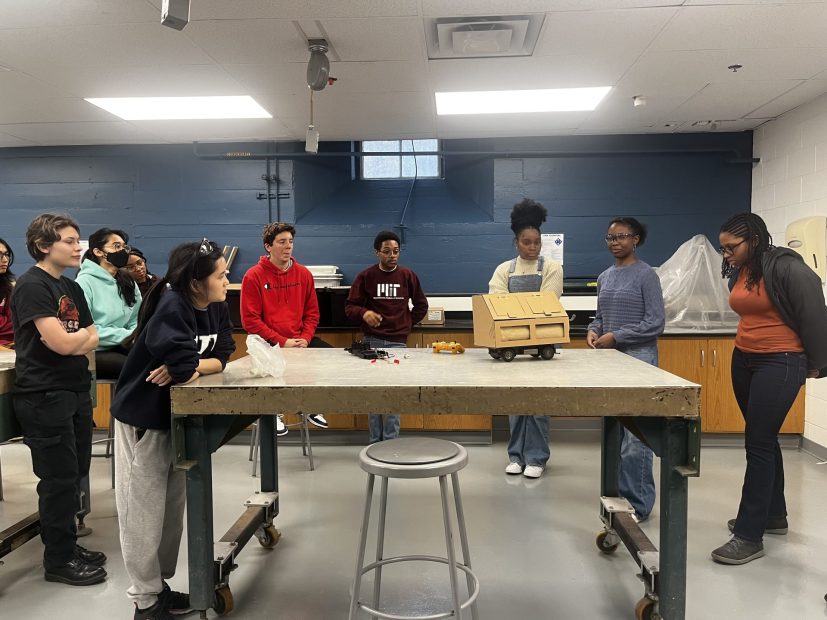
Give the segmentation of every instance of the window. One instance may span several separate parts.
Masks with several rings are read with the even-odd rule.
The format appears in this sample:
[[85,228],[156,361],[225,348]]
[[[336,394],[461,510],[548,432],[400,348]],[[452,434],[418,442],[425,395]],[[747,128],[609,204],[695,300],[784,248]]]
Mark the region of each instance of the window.
[[430,152],[439,150],[439,141],[435,139],[414,140],[409,139],[397,140],[362,141],[362,153],[376,152],[391,153],[401,153],[397,155],[365,156],[361,157],[361,175],[363,179],[373,180],[380,179],[439,178],[441,174],[440,157],[436,155],[413,155],[418,152]]

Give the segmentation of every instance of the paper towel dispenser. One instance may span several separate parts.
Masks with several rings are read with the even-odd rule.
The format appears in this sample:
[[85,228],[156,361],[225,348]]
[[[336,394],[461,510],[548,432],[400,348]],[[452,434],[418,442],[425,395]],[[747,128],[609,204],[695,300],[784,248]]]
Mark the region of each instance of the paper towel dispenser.
[[803,256],[805,261],[819,276],[824,283],[827,274],[827,216],[814,216],[797,220],[789,224],[786,230],[786,237],[787,245]]

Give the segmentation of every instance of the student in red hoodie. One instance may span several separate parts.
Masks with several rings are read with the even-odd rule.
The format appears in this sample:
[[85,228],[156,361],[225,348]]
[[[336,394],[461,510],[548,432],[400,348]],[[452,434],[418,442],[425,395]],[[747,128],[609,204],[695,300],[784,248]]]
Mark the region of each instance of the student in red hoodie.
[[[382,231],[374,239],[374,250],[379,262],[360,272],[352,284],[344,310],[351,320],[360,322],[364,336],[363,341],[373,348],[382,349],[404,347],[413,327],[427,315],[428,303],[417,276],[413,271],[399,265],[400,239],[393,231]],[[397,438],[399,434],[401,416],[395,415],[370,414],[369,419],[370,443]],[[409,299],[413,308],[409,310]]]
[[[295,229],[291,224],[276,222],[265,226],[261,234],[266,255],[261,257],[258,263],[247,271],[242,279],[240,310],[242,325],[247,333],[258,335],[271,344],[286,348],[327,348],[328,344],[314,336],[319,320],[319,311],[313,277],[309,270],[292,257]],[[308,420],[316,426],[326,429],[329,425],[322,414],[308,414]],[[282,436],[288,432],[280,417],[277,423],[277,433]]]

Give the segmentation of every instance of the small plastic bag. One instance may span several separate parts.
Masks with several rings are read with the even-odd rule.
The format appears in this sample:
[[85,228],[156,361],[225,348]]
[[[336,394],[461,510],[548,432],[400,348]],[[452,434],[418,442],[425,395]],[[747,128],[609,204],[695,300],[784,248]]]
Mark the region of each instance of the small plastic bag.
[[247,350],[252,360],[253,376],[271,376],[275,378],[279,378],[283,377],[286,366],[286,362],[278,344],[271,345],[258,335],[248,335],[246,339]]

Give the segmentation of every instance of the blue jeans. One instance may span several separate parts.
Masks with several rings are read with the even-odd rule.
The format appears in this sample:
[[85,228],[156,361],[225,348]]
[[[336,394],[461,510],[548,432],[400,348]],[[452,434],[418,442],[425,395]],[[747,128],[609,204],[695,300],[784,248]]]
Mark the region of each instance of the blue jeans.
[[510,461],[526,465],[545,466],[550,457],[549,436],[549,416],[527,416],[509,415],[510,437],[507,450]]
[[734,394],[745,421],[746,468],[741,498],[734,531],[737,536],[753,542],[761,541],[769,517],[786,517],[787,513],[784,492],[784,473],[782,455],[777,438],[781,427],[806,378],[808,362],[806,354],[797,352],[757,354],[744,352],[736,348],[733,354],[731,368]]
[[[619,490],[621,495],[629,501],[635,510],[636,515],[642,519],[648,518],[653,508],[656,497],[655,483],[653,473],[653,451],[628,430],[624,427],[621,442],[621,459],[619,475]],[[621,352],[654,366],[658,366],[658,355],[657,344],[634,347],[629,347]]]
[[[400,431],[400,416],[391,414],[371,414],[368,416],[369,434],[369,441],[371,444],[380,441],[398,438]],[[365,336],[362,340],[372,348],[377,349],[402,348],[406,347],[405,343],[386,340],[372,336]]]

